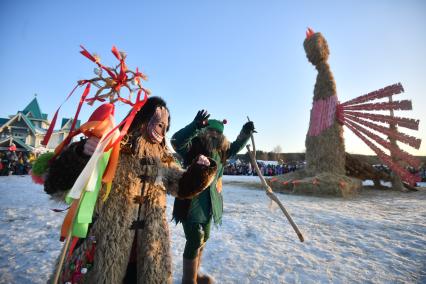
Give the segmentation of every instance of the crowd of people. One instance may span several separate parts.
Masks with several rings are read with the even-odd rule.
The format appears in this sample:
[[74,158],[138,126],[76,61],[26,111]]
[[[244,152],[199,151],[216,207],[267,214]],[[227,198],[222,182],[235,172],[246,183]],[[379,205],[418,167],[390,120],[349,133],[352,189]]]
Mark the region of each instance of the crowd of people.
[[[420,181],[422,182],[426,182],[426,165],[423,164],[423,165],[418,168],[415,168],[411,166],[406,167],[407,170],[412,174],[418,177],[419,177]],[[388,166],[381,164],[372,165],[377,169],[377,170],[386,172],[386,173],[390,174],[391,172],[391,171]]]
[[[300,161],[288,164],[283,163],[279,163],[275,161],[259,161],[258,159],[257,163],[260,170],[263,176],[271,176],[280,175],[295,171],[301,169],[305,167],[305,161]],[[231,160],[225,165],[224,170],[224,175],[257,175],[255,171],[252,167],[251,163],[246,162],[238,160]],[[410,173],[415,175],[419,177],[422,182],[426,182],[426,166],[424,165],[417,169],[412,167],[408,167],[407,169]],[[387,166],[382,164],[376,164],[378,165],[373,165],[377,170],[382,171],[389,173],[391,172]]]
[[408,171],[412,174],[416,175],[417,176],[421,179],[422,182],[426,182],[426,165],[422,165],[420,168],[408,167]]
[[[13,175],[24,175],[28,174],[31,168],[31,164],[35,157],[33,153],[26,152],[4,151],[0,153],[0,176]],[[257,161],[258,166],[263,176],[272,176],[279,175],[295,171],[304,168],[306,162],[302,161],[287,164],[274,161]],[[251,163],[238,160],[231,160],[224,166],[224,175],[246,175],[248,176],[257,175],[254,169],[252,168]],[[417,169],[410,167],[408,169],[411,173],[419,176],[422,182],[426,182],[426,166],[423,166]],[[387,166],[379,164],[377,165],[373,165],[376,169],[390,173],[390,171]]]
[[[304,168],[305,162],[301,161],[293,163],[288,164],[282,163],[281,164],[275,161],[259,161],[258,159],[257,163],[260,170],[263,176],[272,176],[279,175],[291,172]],[[224,175],[257,175],[255,170],[252,167],[251,163],[248,163],[238,160],[236,161],[228,161],[228,162],[224,169]]]
[[31,164],[34,159],[34,154],[26,152],[6,151],[2,151],[0,154],[0,176],[15,175],[24,175],[28,174],[31,168]]

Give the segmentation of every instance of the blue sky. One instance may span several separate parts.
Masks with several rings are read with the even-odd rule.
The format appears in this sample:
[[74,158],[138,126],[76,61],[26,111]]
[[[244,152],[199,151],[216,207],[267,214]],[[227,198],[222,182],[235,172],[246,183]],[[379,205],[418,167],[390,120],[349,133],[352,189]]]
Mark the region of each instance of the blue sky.
[[[52,118],[53,113],[78,80],[93,77],[94,65],[79,54],[79,44],[84,45],[89,51],[98,53],[106,65],[116,64],[110,51],[113,44],[128,53],[128,66],[133,69],[137,66],[150,78],[145,85],[155,95],[163,97],[171,109],[172,123],[168,137],[191,121],[199,109],[207,109],[214,118],[229,120],[224,132],[231,141],[237,136],[248,115],[257,127],[256,148],[268,151],[279,145],[284,152],[304,152],[304,143],[308,125],[316,74],[314,67],[307,61],[303,46],[306,28],[310,27],[326,36],[331,52],[329,62],[336,81],[339,98],[341,102],[400,81],[406,92],[398,98],[412,100],[414,110],[410,112],[398,111],[397,115],[421,119],[419,132],[405,131],[425,140],[426,126],[426,47],[426,1],[246,1],[25,1],[0,1],[0,58],[1,98],[0,117],[5,117],[24,107],[37,93],[42,110]],[[373,152],[345,128],[346,148],[348,152],[368,154]],[[79,93],[62,107],[59,117],[74,115]],[[81,120],[87,119],[93,109],[86,105],[81,112]],[[419,150],[409,149],[410,153],[426,155],[425,143]],[[128,109],[121,105],[117,118],[122,118]]]

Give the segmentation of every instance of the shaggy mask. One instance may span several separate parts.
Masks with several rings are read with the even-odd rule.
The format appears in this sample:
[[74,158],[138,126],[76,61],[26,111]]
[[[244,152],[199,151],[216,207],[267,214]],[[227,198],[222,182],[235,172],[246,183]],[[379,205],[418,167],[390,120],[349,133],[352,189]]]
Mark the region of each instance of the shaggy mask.
[[208,128],[204,129],[200,132],[199,137],[203,145],[208,152],[211,153],[215,150],[221,152],[225,152],[229,147],[229,143],[225,136],[221,133],[217,131],[212,129]]
[[151,141],[151,142],[161,144],[164,139],[166,132],[168,128],[169,115],[168,111],[165,107],[159,106],[161,107],[157,107],[147,126],[147,130],[148,136]]

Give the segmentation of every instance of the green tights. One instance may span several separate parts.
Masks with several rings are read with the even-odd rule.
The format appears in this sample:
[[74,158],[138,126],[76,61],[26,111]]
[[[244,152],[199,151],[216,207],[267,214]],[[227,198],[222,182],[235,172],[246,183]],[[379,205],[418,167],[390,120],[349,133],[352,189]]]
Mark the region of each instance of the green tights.
[[187,259],[193,259],[197,256],[199,248],[208,240],[210,233],[212,220],[211,219],[206,223],[182,222],[183,227],[185,235],[186,241],[183,257]]

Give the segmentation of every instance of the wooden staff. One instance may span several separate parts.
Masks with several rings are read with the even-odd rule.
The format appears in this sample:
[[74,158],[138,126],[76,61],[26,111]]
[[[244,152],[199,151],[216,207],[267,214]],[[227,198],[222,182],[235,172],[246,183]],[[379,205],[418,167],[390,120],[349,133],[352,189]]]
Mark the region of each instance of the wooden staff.
[[[250,145],[246,145],[247,150],[251,160],[251,162],[259,177],[267,195],[271,200],[278,204],[278,205],[286,217],[296,233],[298,237],[301,242],[304,242],[304,238],[302,234],[290,215],[289,214],[281,202],[278,198],[274,193],[270,187],[266,182],[258,166],[253,154],[250,149]],[[254,140],[253,135],[251,135],[251,138],[253,142]]]
[[71,234],[69,233],[66,239],[60,259],[58,266],[56,270],[54,279],[53,284],[58,284],[60,275],[62,271],[63,266],[65,257],[67,253],[67,251],[69,247],[71,238]]

